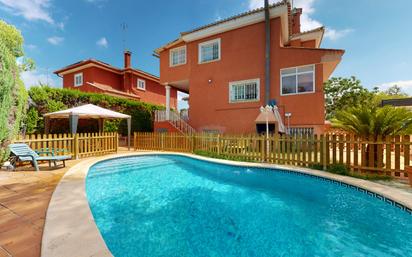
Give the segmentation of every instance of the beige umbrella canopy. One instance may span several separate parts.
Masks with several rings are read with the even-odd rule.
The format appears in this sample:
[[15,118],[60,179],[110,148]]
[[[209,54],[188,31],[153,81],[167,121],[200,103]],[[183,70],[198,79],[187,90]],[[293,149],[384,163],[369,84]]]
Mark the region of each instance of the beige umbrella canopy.
[[277,126],[278,131],[282,133],[285,133],[285,127],[280,114],[277,107],[275,105],[270,112],[261,112],[257,117],[255,120],[255,123],[258,124],[265,124],[267,119],[268,124],[276,124]]
[[92,104],[88,104],[76,107],[65,110],[44,114],[45,120],[45,133],[47,134],[49,131],[49,119],[65,118],[69,119],[71,133],[74,134],[77,132],[78,119],[99,119],[99,130],[102,131],[103,129],[103,123],[104,119],[127,119],[128,133],[128,147],[130,148],[131,119],[131,116],[100,107]]

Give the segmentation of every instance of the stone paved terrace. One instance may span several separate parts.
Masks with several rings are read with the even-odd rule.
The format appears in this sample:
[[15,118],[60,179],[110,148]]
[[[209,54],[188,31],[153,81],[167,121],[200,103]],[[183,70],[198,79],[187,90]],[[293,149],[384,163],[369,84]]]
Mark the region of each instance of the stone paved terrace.
[[[16,172],[0,171],[0,257],[6,256],[23,257],[40,256],[41,244],[43,230],[47,208],[52,195],[57,185],[64,174],[72,167],[76,164],[86,159],[66,161],[66,168],[48,169],[47,163],[40,165],[40,172],[34,172],[32,167],[20,167]],[[120,148],[119,153],[128,152],[126,148]]]
[[53,170],[48,170],[43,163],[40,172],[28,171],[7,172],[3,171],[0,172],[0,256],[22,256],[26,257],[35,256],[40,256],[41,242],[44,223],[47,208],[53,192],[56,186],[66,171],[81,160],[74,160],[66,162],[66,168],[62,168]]

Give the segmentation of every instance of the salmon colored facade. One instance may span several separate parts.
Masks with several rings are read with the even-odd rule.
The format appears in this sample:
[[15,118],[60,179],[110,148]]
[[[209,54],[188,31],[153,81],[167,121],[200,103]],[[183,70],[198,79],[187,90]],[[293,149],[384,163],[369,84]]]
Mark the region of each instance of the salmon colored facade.
[[[222,133],[253,133],[257,131],[256,119],[260,112],[260,107],[266,105],[265,98],[265,30],[264,9],[262,8],[181,34],[180,38],[156,50],[160,58],[160,83],[175,87],[182,91],[189,93],[189,124],[197,131],[216,131]],[[324,94],[323,85],[340,61],[344,51],[340,50],[319,48],[325,30],[321,28],[301,33],[300,28],[301,9],[291,10],[290,2],[285,0],[270,7],[270,91],[269,95],[270,103],[276,105],[285,125],[299,129],[309,129],[316,134],[324,132],[325,124]],[[180,49],[185,49],[186,60],[169,58]],[[289,72],[290,68],[297,71],[295,75],[284,76],[283,81],[285,87],[282,95],[282,74]],[[202,63],[201,55],[213,56],[216,60]],[[293,86],[293,76],[296,81],[296,93],[287,93],[295,90],[287,88],[288,83]],[[312,69],[311,73],[297,74],[302,70]],[[205,44],[215,44],[209,47],[201,48]],[[248,99],[238,101],[239,95]],[[179,65],[171,65],[175,62],[180,62]],[[241,90],[236,93],[232,90]]]
[[[56,71],[54,73],[63,78],[63,88],[75,89],[88,92],[100,93],[159,105],[165,105],[166,99],[166,92],[167,88],[163,85],[159,83],[159,78],[153,75],[131,67],[131,53],[126,51],[124,54],[125,65],[123,69],[116,68],[103,62],[91,59],[79,62]],[[170,86],[170,107],[177,110],[177,90]],[[81,76],[81,78],[78,77],[76,82],[76,76]],[[140,82],[140,88],[138,85]]]

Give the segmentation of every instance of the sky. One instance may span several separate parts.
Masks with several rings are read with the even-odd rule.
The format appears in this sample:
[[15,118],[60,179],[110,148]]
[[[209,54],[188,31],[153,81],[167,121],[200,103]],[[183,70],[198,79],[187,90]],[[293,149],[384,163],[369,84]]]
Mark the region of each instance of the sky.
[[[28,88],[40,81],[61,88],[62,81],[52,71],[85,59],[94,58],[118,67],[123,66],[123,50],[126,48],[132,51],[132,66],[157,75],[159,75],[159,60],[152,55],[154,49],[178,37],[179,33],[264,5],[262,0],[176,0],[172,1],[158,0],[116,0],[0,0],[0,18],[17,27],[23,33],[25,54],[36,62],[36,70],[21,74]],[[327,28],[321,47],[342,49],[346,51],[342,61],[332,76],[355,76],[362,81],[363,85],[370,89],[377,86],[383,90],[396,83],[406,92],[412,95],[412,16],[409,12],[412,8],[412,0],[294,0],[294,6],[303,8],[302,23],[302,30],[309,30],[323,25]],[[122,29],[122,23],[127,25],[126,30]]]

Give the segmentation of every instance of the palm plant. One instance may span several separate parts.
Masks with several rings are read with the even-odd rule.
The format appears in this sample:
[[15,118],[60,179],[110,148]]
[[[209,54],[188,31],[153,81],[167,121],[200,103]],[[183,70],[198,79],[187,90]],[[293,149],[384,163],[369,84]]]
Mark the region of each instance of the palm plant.
[[403,108],[397,108],[392,106],[376,107],[358,106],[342,110],[337,112],[335,117],[332,121],[333,126],[343,130],[357,135],[363,138],[367,138],[377,140],[379,136],[400,135],[412,134],[412,112]]
[[[355,107],[352,107],[345,110],[341,110],[337,112],[335,117],[332,121],[332,125],[347,132],[355,134],[365,140],[377,142],[379,137],[383,137],[397,135],[408,135],[412,134],[412,112],[404,108],[398,108],[391,106],[378,107],[374,106],[359,106]],[[374,160],[377,160],[377,156],[378,154],[383,154],[383,150],[379,153],[378,152],[378,144],[373,144],[373,149],[371,149],[371,145],[369,143],[364,152],[367,162],[369,162],[369,154],[371,150],[373,150],[374,156]],[[376,162],[372,166],[377,167],[383,165]]]

